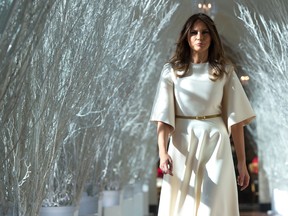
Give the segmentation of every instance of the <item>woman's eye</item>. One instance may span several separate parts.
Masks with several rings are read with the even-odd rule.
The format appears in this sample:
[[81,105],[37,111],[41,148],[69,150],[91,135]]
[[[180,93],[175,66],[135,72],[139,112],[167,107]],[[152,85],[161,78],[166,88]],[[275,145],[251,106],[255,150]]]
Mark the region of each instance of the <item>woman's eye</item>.
[[201,32],[200,30],[200,32],[196,31],[191,31],[190,34],[192,36],[194,36],[198,34],[199,33],[203,35],[209,34],[210,33],[209,30],[205,30]]

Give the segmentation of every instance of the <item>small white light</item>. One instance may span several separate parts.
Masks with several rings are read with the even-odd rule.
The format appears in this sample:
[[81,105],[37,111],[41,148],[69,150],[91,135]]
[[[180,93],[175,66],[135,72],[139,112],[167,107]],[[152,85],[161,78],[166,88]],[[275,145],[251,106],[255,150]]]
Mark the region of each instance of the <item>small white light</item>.
[[241,76],[240,80],[241,78],[241,81],[247,81],[251,78],[248,76]]
[[149,190],[149,185],[145,184],[143,184],[142,187],[142,191],[144,192],[148,192]]
[[212,6],[210,2],[208,5],[208,8],[211,8]]
[[202,8],[202,4],[200,2],[198,5],[198,8]]

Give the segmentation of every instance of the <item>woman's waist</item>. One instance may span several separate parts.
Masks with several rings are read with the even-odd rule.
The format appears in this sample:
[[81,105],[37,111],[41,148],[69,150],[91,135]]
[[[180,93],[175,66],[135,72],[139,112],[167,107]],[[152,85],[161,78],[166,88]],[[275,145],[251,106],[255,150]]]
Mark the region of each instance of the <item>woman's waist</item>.
[[177,118],[180,119],[200,120],[204,120],[208,119],[217,118],[222,116],[221,113],[217,113],[213,114],[208,114],[192,115],[176,114],[175,116],[176,120]]
[[217,114],[214,115],[210,115],[204,119],[199,118],[200,116],[198,118],[200,119],[192,118],[188,118],[188,116],[185,116],[185,118],[182,118],[176,117],[175,126],[175,133],[187,133],[189,134],[190,132],[195,130],[195,129],[203,131],[218,131],[221,133],[227,133],[227,130],[225,124],[221,115]]

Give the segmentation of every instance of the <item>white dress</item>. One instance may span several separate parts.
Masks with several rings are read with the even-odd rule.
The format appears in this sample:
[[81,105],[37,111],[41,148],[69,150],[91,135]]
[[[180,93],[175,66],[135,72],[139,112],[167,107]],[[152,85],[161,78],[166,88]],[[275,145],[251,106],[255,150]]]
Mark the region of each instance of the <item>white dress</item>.
[[[231,125],[241,122],[248,124],[255,116],[250,104],[238,78],[234,71],[233,67],[228,65],[225,70],[229,73],[222,78],[212,82],[209,78],[209,63],[203,64],[191,64],[189,74],[182,78],[176,78],[172,73],[170,64],[164,65],[155,98],[151,116],[151,121],[161,121],[172,126],[174,130],[171,136],[168,152],[173,161],[173,172],[174,176],[166,175],[164,176],[162,185],[158,216],[239,216],[237,189],[235,173],[232,157],[230,142],[229,138]],[[214,115],[216,114],[222,114],[222,116],[202,120],[178,118],[174,116],[201,116]]]

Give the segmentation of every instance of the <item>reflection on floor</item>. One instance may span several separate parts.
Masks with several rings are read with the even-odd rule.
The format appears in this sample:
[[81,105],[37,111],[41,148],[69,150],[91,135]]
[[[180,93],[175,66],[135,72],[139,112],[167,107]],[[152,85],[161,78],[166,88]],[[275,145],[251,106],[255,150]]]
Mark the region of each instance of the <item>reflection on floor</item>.
[[[273,216],[273,214],[268,214],[264,212],[260,212],[259,209],[258,205],[244,204],[240,204],[240,216]],[[150,208],[150,215],[148,216],[156,216],[157,214],[157,212],[158,206],[153,206],[153,209],[151,205]]]
[[[268,216],[268,214],[262,212],[258,212],[254,211],[252,212],[240,212],[240,216]],[[149,216],[155,216],[158,214],[154,213],[150,213]]]
[[240,216],[269,216],[265,213],[259,212],[242,212],[241,211]]
[[241,203],[239,204],[240,212],[240,216],[267,216],[269,215],[265,212],[263,212],[259,211],[259,205],[257,204],[245,204]]

